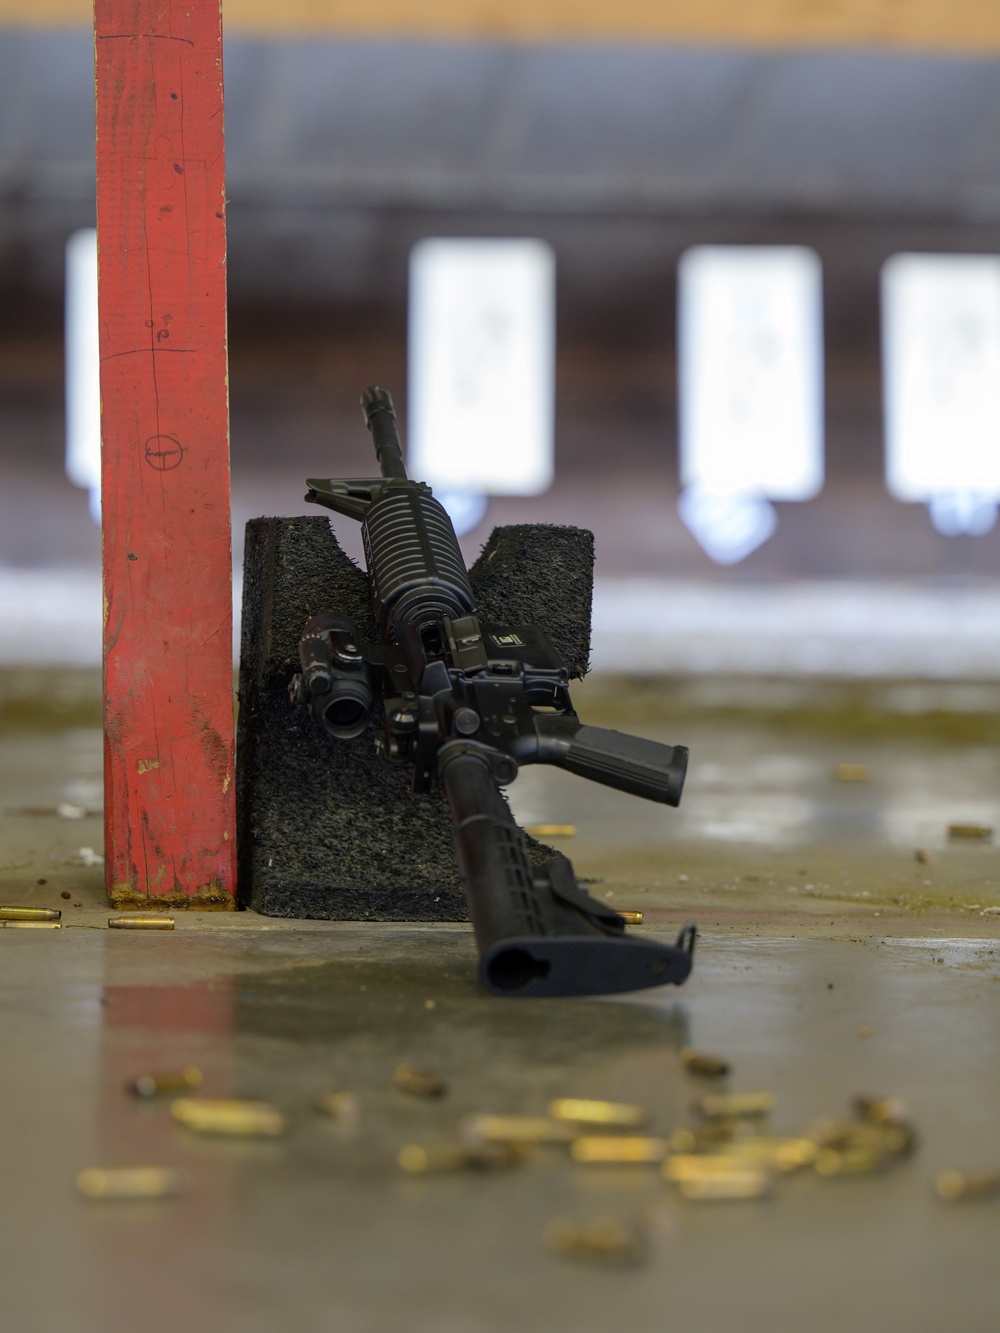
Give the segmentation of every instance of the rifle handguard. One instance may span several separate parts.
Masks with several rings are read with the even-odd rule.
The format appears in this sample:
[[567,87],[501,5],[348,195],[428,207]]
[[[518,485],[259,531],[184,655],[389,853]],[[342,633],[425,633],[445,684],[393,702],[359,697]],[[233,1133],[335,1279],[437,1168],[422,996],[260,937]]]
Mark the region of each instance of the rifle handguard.
[[441,749],[437,764],[455,830],[455,848],[480,957],[480,980],[496,995],[529,997],[612,994],[668,983],[680,984],[690,972],[694,945],[694,927],[685,927],[674,947],[626,936],[618,915],[590,898],[576,883],[568,860],[557,853],[540,875],[531,868],[524,837],[498,789],[488,758],[454,743]]
[[688,750],[683,746],[671,746],[611,730],[581,724],[576,717],[536,715],[534,722],[538,745],[534,761],[556,765],[590,780],[654,801],[676,807],[680,801],[687,766]]

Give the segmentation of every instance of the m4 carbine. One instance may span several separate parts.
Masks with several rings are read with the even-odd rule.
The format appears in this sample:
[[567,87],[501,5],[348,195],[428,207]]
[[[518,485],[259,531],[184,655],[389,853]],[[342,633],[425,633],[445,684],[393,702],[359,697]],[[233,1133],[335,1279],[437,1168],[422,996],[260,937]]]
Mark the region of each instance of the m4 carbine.
[[292,701],[308,707],[316,723],[336,738],[350,742],[365,731],[378,692],[384,698],[385,728],[377,743],[387,760],[412,766],[414,791],[422,792],[441,782],[453,822],[456,854],[480,955],[480,979],[494,994],[529,996],[615,993],[686,979],[691,967],[696,929],[686,926],[673,946],[627,936],[620,914],[594,900],[581,888],[566,857],[555,852],[540,872],[530,864],[526,842],[499,789],[513,781],[521,764],[551,763],[597,782],[669,805],[679,804],[688,750],[581,724],[569,700],[567,670],[538,626],[495,626],[480,621],[471,584],[451,521],[427,485],[406,478],[391,397],[386,390],[372,386],[361,399],[381,469],[381,477],[355,480],[309,479],[306,499],[360,521],[380,643],[362,644],[351,620],[333,612],[316,615],[305,625],[300,644],[301,671],[291,684]]

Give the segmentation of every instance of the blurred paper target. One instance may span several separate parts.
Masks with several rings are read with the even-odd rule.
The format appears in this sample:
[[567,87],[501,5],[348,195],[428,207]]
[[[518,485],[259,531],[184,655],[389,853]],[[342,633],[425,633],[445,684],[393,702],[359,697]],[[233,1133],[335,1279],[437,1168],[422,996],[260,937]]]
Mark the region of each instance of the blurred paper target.
[[994,528],[1000,491],[1000,256],[900,253],[887,260],[881,274],[882,326],[887,487],[898,500],[927,503],[934,528],[944,535],[983,535]]
[[548,489],[553,479],[554,360],[555,321],[554,256],[549,244],[537,239],[425,238],[414,247],[410,259],[408,461],[409,473],[429,482],[446,506],[459,532],[468,530],[484,517],[487,495],[537,495]]
[[681,483],[680,516],[713,561],[729,564],[741,561],[774,532],[778,518],[770,500],[801,501],[814,497],[823,485],[823,385],[822,278],[819,257],[806,247],[696,246],[682,255],[678,276],[679,409]]
[[98,254],[96,229],[89,228],[74,232],[67,241],[65,256],[65,340],[66,472],[71,483],[88,491],[92,516],[97,524],[101,523],[101,456],[99,328],[98,321]]

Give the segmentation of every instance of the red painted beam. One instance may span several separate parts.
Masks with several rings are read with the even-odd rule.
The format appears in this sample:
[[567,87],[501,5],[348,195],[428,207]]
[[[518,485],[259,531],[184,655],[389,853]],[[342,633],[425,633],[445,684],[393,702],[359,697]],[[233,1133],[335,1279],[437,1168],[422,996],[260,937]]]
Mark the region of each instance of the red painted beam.
[[116,905],[231,907],[235,902],[235,818],[231,624],[232,618],[226,316],[223,102],[220,0],[96,0],[97,199],[102,417],[106,858],[109,896]]

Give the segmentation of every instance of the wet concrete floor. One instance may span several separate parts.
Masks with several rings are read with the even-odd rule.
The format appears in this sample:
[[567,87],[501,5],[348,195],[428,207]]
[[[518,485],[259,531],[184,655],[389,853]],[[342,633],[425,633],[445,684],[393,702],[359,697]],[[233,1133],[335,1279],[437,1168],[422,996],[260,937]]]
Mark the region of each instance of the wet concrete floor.
[[[998,823],[998,757],[984,745],[780,732],[751,718],[724,726],[700,720],[684,735],[695,755],[682,811],[664,811],[556,774],[523,773],[509,794],[523,820],[577,825],[561,845],[614,906],[643,908],[649,931],[666,939],[688,918],[702,927],[694,971],[688,984],[615,1000],[497,1001],[477,989],[468,927],[271,921],[248,914],[181,914],[172,934],[108,931],[100,855],[100,738],[96,731],[8,734],[0,745],[0,901],[63,907],[63,931],[0,931],[0,1057],[3,1069],[0,1327],[22,1333],[160,1331],[498,1333],[502,1330],[791,1330],[996,1328],[1000,1200],[946,1206],[930,1188],[939,1168],[1000,1169],[1000,865],[992,842],[948,842],[947,823]],[[554,1095],[602,1096],[646,1105],[657,1133],[692,1122],[691,1103],[706,1088],[682,1068],[677,1051],[689,1043],[732,1060],[729,1088],[774,1090],[773,1129],[793,1133],[821,1115],[845,1115],[856,1093],[895,1093],[908,1101],[921,1138],[915,1154],[881,1174],[842,1181],[799,1172],[761,1201],[696,1204],[682,1201],[651,1167],[582,1167],[553,1147],[516,1170],[407,1178],[395,1163],[401,1145],[448,1141],[469,1111],[542,1111]],[[201,1139],[171,1120],[168,1104],[135,1102],[124,1086],[135,1074],[196,1063],[204,1072],[203,1095],[264,1097],[288,1112],[289,1133],[275,1142]],[[547,1221],[608,1216],[650,1226],[649,1253],[634,1267],[595,1265],[549,1253],[541,1240]],[[143,1163],[183,1167],[191,1189],[178,1199],[102,1204],[77,1197],[72,1181],[81,1167]],[[403,1060],[446,1078],[444,1098],[419,1100],[393,1088],[392,1071]],[[362,1103],[356,1127],[337,1127],[312,1109],[317,1092],[349,1087]],[[834,763],[869,763],[867,783],[834,782]]]

